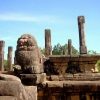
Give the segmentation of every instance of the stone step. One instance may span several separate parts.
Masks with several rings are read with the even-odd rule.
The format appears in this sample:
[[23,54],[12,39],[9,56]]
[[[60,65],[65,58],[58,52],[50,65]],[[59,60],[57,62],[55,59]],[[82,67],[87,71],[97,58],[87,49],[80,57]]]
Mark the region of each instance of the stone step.
[[52,81],[69,81],[67,80],[72,81],[100,81],[100,73],[80,73],[78,74],[70,74],[56,75],[52,75],[48,77],[47,76],[47,80]]

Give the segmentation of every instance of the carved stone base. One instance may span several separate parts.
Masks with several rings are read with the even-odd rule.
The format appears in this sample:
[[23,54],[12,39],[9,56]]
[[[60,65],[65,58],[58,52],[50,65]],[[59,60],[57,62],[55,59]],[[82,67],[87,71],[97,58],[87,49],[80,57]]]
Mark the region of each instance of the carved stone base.
[[87,47],[85,46],[80,46],[80,54],[87,54]]
[[36,85],[40,83],[44,83],[42,82],[46,81],[46,74],[44,73],[40,73],[42,74],[21,74],[21,80],[24,85]]

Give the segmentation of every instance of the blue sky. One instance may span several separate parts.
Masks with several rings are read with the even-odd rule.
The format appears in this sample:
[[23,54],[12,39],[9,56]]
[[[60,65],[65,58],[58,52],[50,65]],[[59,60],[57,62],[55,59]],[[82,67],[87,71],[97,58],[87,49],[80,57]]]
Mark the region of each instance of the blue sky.
[[0,0],[0,40],[4,40],[5,42],[5,59],[7,59],[8,47],[9,46],[13,46],[13,55],[14,57],[14,52],[16,48],[17,42],[17,40],[22,34],[27,33],[33,34],[33,35],[36,39],[39,47],[43,48],[44,46],[45,48],[44,30],[47,29],[51,29],[52,45],[52,47],[58,43],[60,43],[61,45],[65,45],[63,44],[68,43],[68,39],[72,39],[72,44],[78,51],[79,49],[79,37],[78,30],[77,17],[81,15],[85,16],[85,29],[86,41],[87,49],[97,51],[99,54],[100,52],[100,48],[99,44],[100,38],[99,36],[100,32],[100,0]]

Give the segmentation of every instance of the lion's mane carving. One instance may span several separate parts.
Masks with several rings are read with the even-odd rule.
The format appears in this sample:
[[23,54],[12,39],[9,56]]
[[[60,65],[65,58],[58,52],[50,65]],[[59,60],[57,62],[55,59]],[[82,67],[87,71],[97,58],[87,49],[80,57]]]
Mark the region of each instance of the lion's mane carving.
[[23,73],[31,73],[29,74],[34,73],[42,73],[43,71],[43,65],[42,58],[42,54],[40,50],[34,37],[30,34],[24,34],[18,39],[17,44],[17,46],[15,54],[15,56],[17,64],[21,66]]

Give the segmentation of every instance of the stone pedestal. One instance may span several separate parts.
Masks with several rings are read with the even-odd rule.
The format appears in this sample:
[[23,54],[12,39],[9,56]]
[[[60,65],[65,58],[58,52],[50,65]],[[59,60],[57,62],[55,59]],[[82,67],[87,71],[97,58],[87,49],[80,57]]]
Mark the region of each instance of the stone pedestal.
[[52,55],[52,51],[51,40],[51,33],[50,29],[45,29],[45,53],[47,57],[50,55]]
[[4,41],[0,41],[0,71],[3,71],[4,69],[4,50],[5,42]]
[[21,80],[24,85],[33,85],[31,86],[35,85],[34,86],[40,83],[43,83],[46,79],[46,74],[44,73],[40,73],[42,74],[21,74]]
[[8,60],[7,69],[8,71],[12,71],[12,47],[10,45],[8,48]]
[[87,54],[87,50],[85,38],[84,26],[85,20],[84,16],[78,16],[78,25],[79,31],[79,35],[80,49],[80,54]]

